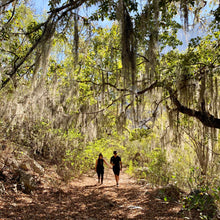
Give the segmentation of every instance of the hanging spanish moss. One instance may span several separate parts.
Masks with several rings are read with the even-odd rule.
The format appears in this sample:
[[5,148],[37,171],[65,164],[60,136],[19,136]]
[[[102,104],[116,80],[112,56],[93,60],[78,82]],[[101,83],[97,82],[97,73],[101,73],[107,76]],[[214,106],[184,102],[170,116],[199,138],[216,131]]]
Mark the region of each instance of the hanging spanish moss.
[[[210,111],[214,113],[215,112],[216,104],[215,102],[214,104],[215,94],[214,80],[213,75],[211,71],[210,74],[207,75],[207,87],[209,88],[207,92],[210,93],[206,95],[209,97],[206,97],[207,101],[205,102],[210,103],[209,108],[209,112]],[[210,99],[210,102],[209,101]]]
[[180,5],[181,12],[183,13],[184,23],[184,28],[187,32],[189,24],[188,18],[189,14],[189,10],[188,6],[189,2],[188,0],[181,0]]
[[151,69],[149,72],[150,76],[149,78],[154,80],[158,78],[158,76],[155,70],[157,64],[158,48],[159,30],[159,0],[153,0],[153,9],[152,7],[153,13],[153,22],[151,31],[150,35],[149,44],[149,57],[151,68]]
[[173,129],[174,125],[174,120],[176,113],[176,112],[171,109],[168,109],[168,119],[170,128]]
[[145,57],[147,57],[149,61],[145,63],[145,69],[146,73],[144,77],[143,76],[143,80],[148,80],[148,82],[152,82],[153,81],[159,77],[157,73],[156,74],[156,69],[158,53],[158,49],[159,29],[159,0],[153,0],[151,4],[146,4],[143,11],[138,24],[139,28],[143,29],[144,31],[143,32],[147,33],[146,39],[148,40],[148,46],[145,53]]
[[[46,24],[41,38],[38,44],[37,52],[35,53],[39,54],[36,56],[34,73],[33,74],[32,94],[33,98],[36,94],[36,97],[38,97],[42,95],[43,90],[41,89],[44,83],[45,79],[46,78],[44,78],[47,72],[48,65],[50,53],[52,45],[53,37],[54,37],[56,24],[53,19],[52,17],[51,17]],[[41,76],[36,79],[36,75]]]
[[[219,104],[218,97],[218,81],[217,77],[215,78],[213,78],[213,74],[212,73],[208,75],[209,93],[207,98],[208,103],[210,101],[209,111],[211,111],[215,117],[218,117]],[[219,133],[216,128],[211,128],[210,131],[210,138],[211,158],[214,158],[213,152],[217,151],[216,150],[216,147],[218,143],[218,133]]]
[[41,56],[42,64],[42,68],[44,72],[44,74],[47,69],[47,66],[49,59],[50,52],[55,31],[56,23],[55,24],[52,18],[47,24],[44,31],[42,40],[41,40],[40,44],[42,53]]
[[[120,0],[118,4],[118,19],[120,22],[121,26],[121,49],[122,47],[121,56],[122,64],[123,70],[122,68],[122,73],[124,77],[124,88],[129,89],[131,89],[131,94],[129,102],[130,102],[131,113],[133,124],[135,125],[136,120],[135,101],[136,79],[136,41],[134,32],[134,28],[132,19],[127,9],[127,7],[125,1],[121,0]],[[125,112],[127,108],[123,105],[126,103],[125,97],[122,96],[121,103],[121,112]],[[122,123],[124,123],[124,120],[122,120]]]
[[50,21],[49,19],[48,22],[45,27],[41,38],[38,44],[38,47],[36,51],[35,66],[34,65],[33,77],[32,81],[35,85],[34,87],[35,87],[37,82],[35,79],[36,79],[36,75],[40,70],[41,69],[44,76],[47,70],[47,67],[52,44],[53,37],[55,32],[55,28],[56,24],[54,23],[52,17]]
[[78,10],[79,9],[75,10],[74,19],[74,54],[75,56],[74,65],[76,69],[76,66],[78,62],[78,55],[79,39],[79,35],[78,22],[79,18],[78,14]]
[[124,74],[125,84],[125,86],[130,86],[132,83],[132,87],[134,87],[135,82],[136,64],[136,44],[133,27],[133,23],[128,11],[127,10],[126,6],[124,1],[120,1],[119,7],[121,10],[120,18],[121,26],[121,36],[122,56],[122,62]]
[[195,93],[195,89],[197,85],[194,82],[191,78],[191,73],[189,69],[183,65],[180,70],[178,67],[176,71],[177,78],[176,85],[176,86],[179,96],[179,101],[180,99],[181,103],[189,107],[192,104],[194,104]]
[[206,111],[205,100],[206,83],[206,73],[204,73],[202,77],[200,87],[199,93],[199,97],[198,106],[199,104],[198,109],[200,109],[202,111]]
[[214,81],[214,85],[215,91],[214,100],[213,105],[214,103],[214,114],[217,118],[218,116],[218,112],[220,108],[219,95],[219,89],[218,91],[219,87],[218,78],[216,77]]

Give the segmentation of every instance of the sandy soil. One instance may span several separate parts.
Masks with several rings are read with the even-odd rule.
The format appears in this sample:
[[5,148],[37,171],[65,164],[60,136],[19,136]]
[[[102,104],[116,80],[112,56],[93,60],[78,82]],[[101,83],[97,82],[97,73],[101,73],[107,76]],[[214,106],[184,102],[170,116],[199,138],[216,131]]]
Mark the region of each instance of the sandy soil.
[[154,190],[142,185],[138,184],[123,171],[120,176],[120,183],[119,187],[116,187],[114,177],[111,169],[105,168],[104,185],[97,185],[97,178],[95,172],[91,173],[78,179],[75,179],[68,184],[62,183],[58,184],[58,176],[55,184],[51,178],[51,175],[57,176],[56,175],[54,170],[48,170],[47,172],[41,180],[42,183],[31,195],[23,193],[19,191],[16,193],[9,189],[7,189],[7,194],[1,195],[0,202],[0,219],[32,219],[78,219],[76,220],[85,219],[89,220],[104,219],[147,219],[151,220],[156,219],[162,219],[166,220],[177,219],[181,219],[179,212],[181,208],[181,205],[177,203],[168,203],[154,196]]

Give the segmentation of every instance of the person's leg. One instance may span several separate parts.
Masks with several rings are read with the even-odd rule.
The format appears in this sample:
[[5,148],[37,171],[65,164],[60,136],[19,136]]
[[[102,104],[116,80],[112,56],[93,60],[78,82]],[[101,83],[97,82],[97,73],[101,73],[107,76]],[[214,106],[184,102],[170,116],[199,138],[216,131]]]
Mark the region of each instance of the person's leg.
[[116,185],[117,183],[117,175],[115,175]]
[[101,184],[103,184],[104,171],[102,172],[101,173]]
[[120,170],[116,168],[113,168],[113,169],[115,176],[116,184],[118,187],[119,174]]
[[117,168],[116,170],[114,166],[113,169],[113,170],[115,177],[116,185],[117,183]]
[[119,177],[120,176],[116,175],[116,181],[117,187],[119,182]]
[[119,178],[120,170],[118,168],[117,172],[116,177],[117,175],[117,178],[116,183],[118,187],[119,182]]
[[100,171],[97,171],[98,177],[98,183],[100,183]]

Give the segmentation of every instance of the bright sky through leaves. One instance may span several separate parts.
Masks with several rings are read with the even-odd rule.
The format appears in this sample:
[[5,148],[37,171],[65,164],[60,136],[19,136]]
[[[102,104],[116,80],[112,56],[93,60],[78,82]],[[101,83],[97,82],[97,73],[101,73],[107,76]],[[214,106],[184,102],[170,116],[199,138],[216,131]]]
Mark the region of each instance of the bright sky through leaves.
[[[184,51],[187,47],[188,44],[190,40],[191,39],[198,36],[204,36],[205,32],[207,34],[208,31],[205,20],[198,24],[194,27],[191,26],[189,31],[187,32],[182,31],[184,30],[180,30],[178,33],[178,37],[183,43],[184,44],[177,47],[179,51]],[[36,1],[32,0],[32,2],[31,4],[35,7],[36,11],[37,14],[41,15],[45,12],[49,10],[48,1],[49,0],[40,0]],[[208,0],[206,5],[202,10],[202,15],[203,13],[205,19],[209,19],[208,18],[210,11],[215,10],[217,6],[217,5],[215,0]],[[110,21],[106,21],[106,20],[103,22],[99,22],[99,24],[103,27],[111,26],[112,22]],[[169,51],[170,49],[171,48],[167,46],[163,51],[165,53]],[[189,22],[192,23],[193,23],[193,18],[192,16],[193,15],[189,16]],[[144,3],[142,0],[142,5],[144,5]],[[88,13],[88,11],[86,12],[84,11],[83,13]]]

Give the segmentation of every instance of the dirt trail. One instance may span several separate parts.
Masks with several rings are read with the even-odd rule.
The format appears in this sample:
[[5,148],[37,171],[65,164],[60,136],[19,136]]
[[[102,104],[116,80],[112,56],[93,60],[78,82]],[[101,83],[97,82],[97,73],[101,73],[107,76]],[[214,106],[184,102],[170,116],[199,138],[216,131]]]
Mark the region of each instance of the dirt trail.
[[154,196],[154,191],[138,184],[125,173],[123,171],[120,176],[120,183],[119,187],[116,187],[113,173],[111,169],[105,169],[104,181],[104,185],[97,185],[97,180],[95,172],[90,176],[85,176],[77,180],[72,181],[70,184],[62,186],[58,188],[46,184],[34,191],[33,195],[28,195],[22,193],[3,195],[0,200],[0,219],[51,219],[85,219],[89,220],[104,219],[150,219],[148,220],[157,219],[182,219],[178,213],[181,209],[181,205],[174,203],[167,203],[162,200],[158,199]]

